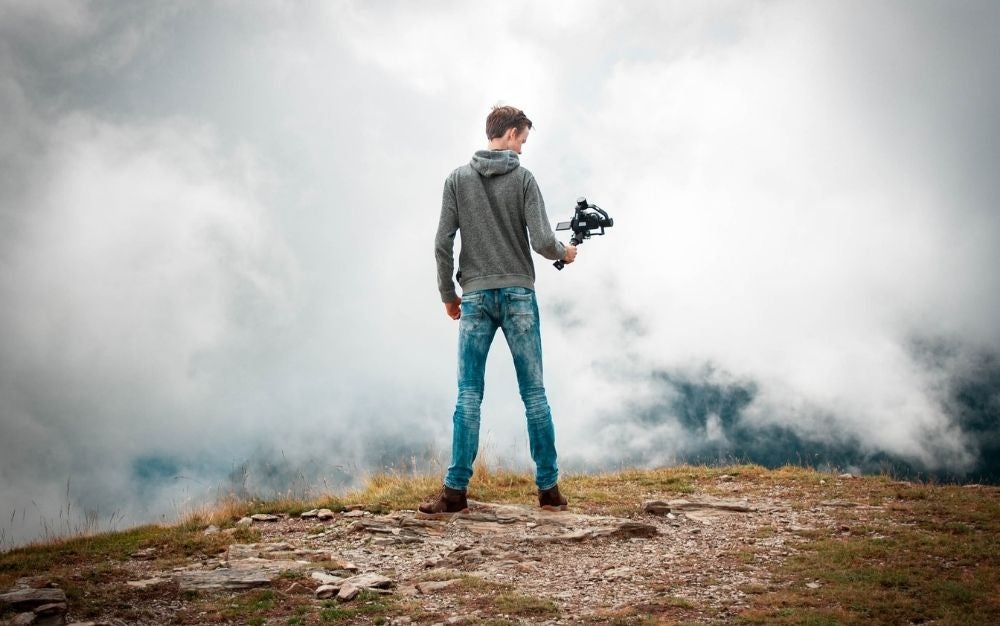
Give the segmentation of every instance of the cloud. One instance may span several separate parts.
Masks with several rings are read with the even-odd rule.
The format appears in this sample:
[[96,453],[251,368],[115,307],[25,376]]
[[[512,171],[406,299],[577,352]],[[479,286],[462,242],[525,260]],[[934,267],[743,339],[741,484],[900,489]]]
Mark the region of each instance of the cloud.
[[0,295],[5,303],[0,326],[4,436],[0,448],[4,478],[3,503],[16,511],[35,499],[52,519],[65,497],[57,487],[71,477],[91,505],[139,514],[127,501],[127,467],[135,455],[150,449],[185,450],[209,432],[212,438],[239,427],[240,414],[211,406],[231,359],[258,346],[290,324],[298,304],[298,266],[286,243],[271,230],[269,212],[254,199],[252,168],[221,154],[209,131],[192,123],[115,124],[82,113],[43,119],[24,109],[15,92],[4,102],[5,119],[17,119],[20,136],[8,137],[6,154],[12,159],[25,148],[30,160],[18,189],[5,188],[5,221],[14,225],[15,237],[5,242],[0,277]]
[[[447,457],[453,396],[455,326],[440,311],[430,251],[443,178],[483,144],[483,116],[497,100],[524,107],[536,126],[521,161],[540,181],[552,221],[568,219],[575,196],[585,195],[612,213],[616,227],[582,247],[579,262],[561,273],[537,262],[548,384],[564,466],[577,469],[747,455],[773,463],[805,454],[862,465],[898,461],[916,469],[961,473],[983,467],[997,423],[992,360],[1000,347],[996,323],[998,222],[996,41],[988,27],[994,6],[884,3],[862,13],[840,4],[513,3],[501,7],[342,3],[133,5],[6,3],[0,13],[0,147],[0,326],[1,501],[23,511],[32,497],[50,519],[66,497],[66,477],[81,508],[124,509],[135,519],[165,514],[216,489],[278,490],[352,481],[369,468],[440,467]],[[489,456],[508,464],[528,463],[522,410],[504,345],[498,341],[488,364],[483,429]]]

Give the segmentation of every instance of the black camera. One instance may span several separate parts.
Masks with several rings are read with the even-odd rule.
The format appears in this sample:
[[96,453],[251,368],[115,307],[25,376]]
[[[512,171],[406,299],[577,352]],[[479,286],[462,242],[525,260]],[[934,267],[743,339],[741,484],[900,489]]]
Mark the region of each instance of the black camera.
[[[605,234],[605,228],[611,228],[614,224],[613,219],[601,208],[593,204],[589,204],[585,197],[579,197],[577,201],[574,214],[570,221],[558,223],[555,230],[573,230],[573,235],[569,242],[575,246],[579,246],[585,240],[595,235],[600,236]],[[558,260],[553,265],[560,271],[565,265],[564,261]]]

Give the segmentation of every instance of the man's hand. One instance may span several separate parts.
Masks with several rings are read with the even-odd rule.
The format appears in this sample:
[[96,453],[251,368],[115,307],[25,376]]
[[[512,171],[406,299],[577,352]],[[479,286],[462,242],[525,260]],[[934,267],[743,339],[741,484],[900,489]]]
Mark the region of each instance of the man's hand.
[[454,320],[460,319],[461,315],[461,310],[460,306],[461,302],[461,298],[456,296],[456,299],[452,302],[444,304],[446,311],[447,315]]
[[565,247],[566,250],[564,258],[562,260],[565,264],[569,264],[573,262],[577,255],[577,246],[568,243]]

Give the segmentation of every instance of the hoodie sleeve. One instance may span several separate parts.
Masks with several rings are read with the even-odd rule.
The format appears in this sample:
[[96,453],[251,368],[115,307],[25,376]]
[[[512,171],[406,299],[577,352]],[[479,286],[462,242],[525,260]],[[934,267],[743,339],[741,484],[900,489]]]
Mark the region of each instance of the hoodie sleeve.
[[532,248],[539,254],[550,260],[559,260],[565,256],[566,250],[564,244],[557,240],[546,213],[543,199],[537,184],[533,176],[526,176],[524,209],[525,213],[525,220]]
[[446,181],[444,186],[440,218],[435,240],[435,253],[437,269],[438,288],[443,302],[448,303],[457,299],[456,288],[452,277],[454,273],[454,240],[459,227],[455,189],[453,178],[449,177]]

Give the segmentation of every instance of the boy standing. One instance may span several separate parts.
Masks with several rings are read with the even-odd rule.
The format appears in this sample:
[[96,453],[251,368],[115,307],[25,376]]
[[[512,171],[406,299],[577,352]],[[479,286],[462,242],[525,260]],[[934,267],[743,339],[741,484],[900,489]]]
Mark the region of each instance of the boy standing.
[[[497,328],[502,329],[512,355],[527,420],[531,456],[535,464],[540,507],[564,511],[568,501],[559,493],[554,430],[543,383],[539,313],[534,291],[534,269],[530,248],[547,259],[574,262],[577,247],[558,242],[547,218],[542,197],[533,175],[519,164],[518,156],[533,124],[520,109],[507,106],[494,107],[485,124],[490,149],[476,151],[469,164],[455,169],[446,180],[435,246],[439,290],[448,316],[459,321],[458,397],[453,418],[452,460],[441,491],[419,507],[423,514],[453,513],[467,510],[466,491],[477,452],[486,358]],[[460,229],[462,237],[457,278],[464,294],[459,298],[453,280],[455,235]]]

